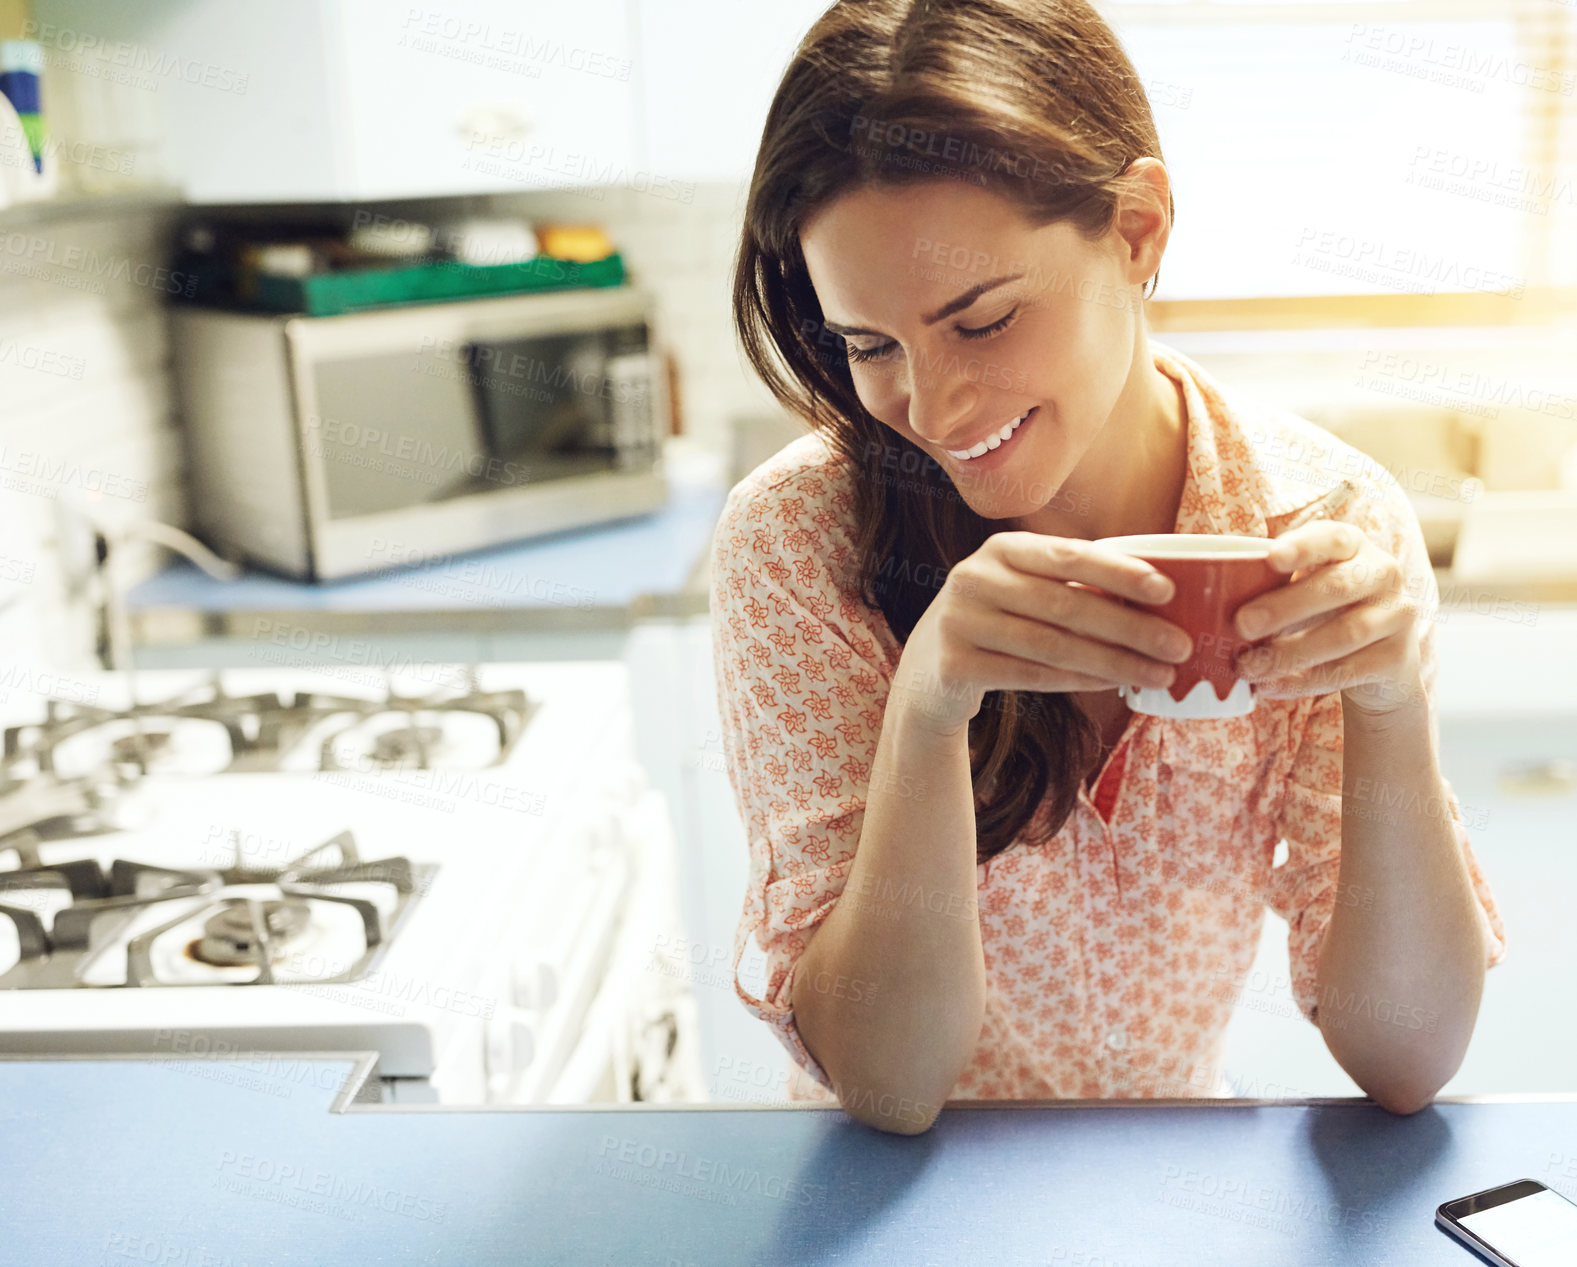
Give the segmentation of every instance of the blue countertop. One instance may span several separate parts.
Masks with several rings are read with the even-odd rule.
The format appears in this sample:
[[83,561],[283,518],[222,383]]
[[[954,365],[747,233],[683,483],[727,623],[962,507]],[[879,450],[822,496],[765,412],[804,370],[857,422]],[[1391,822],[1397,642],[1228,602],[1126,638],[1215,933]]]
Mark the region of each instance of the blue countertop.
[[43,1267],[61,1264],[525,1264],[738,1267],[748,1264],[1055,1265],[1356,1264],[1468,1266],[1476,1260],[1432,1224],[1437,1204],[1521,1176],[1571,1193],[1577,1168],[1577,1099],[1444,1101],[1402,1118],[1363,1100],[950,1104],[928,1133],[910,1138],[872,1131],[835,1108],[666,1107],[467,1110],[349,1103],[349,1056],[257,1057],[228,1060],[0,1058],[1,1263]]
[[454,613],[576,608],[627,609],[638,597],[679,592],[709,544],[728,489],[716,481],[672,479],[670,502],[654,514],[533,539],[505,547],[443,557],[426,564],[323,584],[296,581],[251,569],[238,581],[218,581],[182,559],[129,590],[126,606],[133,617],[162,609],[215,615],[266,612],[372,614],[395,613]]

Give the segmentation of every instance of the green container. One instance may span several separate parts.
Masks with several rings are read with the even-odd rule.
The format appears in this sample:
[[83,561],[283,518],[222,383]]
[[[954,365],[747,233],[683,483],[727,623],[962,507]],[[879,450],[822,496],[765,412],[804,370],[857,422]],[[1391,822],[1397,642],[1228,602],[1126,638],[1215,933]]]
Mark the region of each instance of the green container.
[[[626,280],[622,257],[616,252],[598,261],[584,262],[540,255],[525,262],[480,266],[450,261],[432,261],[392,268],[372,268],[323,273],[301,278],[262,274],[236,276],[229,301],[242,307],[271,312],[327,316],[378,308],[509,294],[621,285]],[[230,288],[216,275],[191,298],[212,302]]]

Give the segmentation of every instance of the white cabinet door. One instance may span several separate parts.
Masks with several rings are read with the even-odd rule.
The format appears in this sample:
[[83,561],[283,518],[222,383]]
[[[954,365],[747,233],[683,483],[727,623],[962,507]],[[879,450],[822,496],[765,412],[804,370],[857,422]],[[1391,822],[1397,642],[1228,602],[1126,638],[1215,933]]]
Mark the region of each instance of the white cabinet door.
[[471,0],[429,5],[393,4],[385,0],[339,0],[347,143],[356,198],[459,194],[615,183],[629,179],[634,162],[634,60],[627,0]]
[[625,181],[635,163],[635,63],[630,0],[445,0],[427,5],[359,0],[35,0],[36,35],[45,45],[49,92],[89,95],[108,85],[153,101],[164,171],[195,203],[347,201],[494,192]]
[[636,0],[639,18],[640,129],[643,163],[655,177],[678,181],[739,181],[748,176],[754,164],[768,107],[795,46],[832,0]]
[[138,179],[173,182],[194,202],[280,201],[337,197],[345,179],[343,157],[336,142],[343,71],[330,63],[335,6],[315,0],[272,0],[267,5],[228,0],[34,0],[35,36],[45,47],[44,106],[79,127],[104,126],[111,136],[81,135],[80,140],[114,142],[117,117],[147,112],[148,154],[138,165]]

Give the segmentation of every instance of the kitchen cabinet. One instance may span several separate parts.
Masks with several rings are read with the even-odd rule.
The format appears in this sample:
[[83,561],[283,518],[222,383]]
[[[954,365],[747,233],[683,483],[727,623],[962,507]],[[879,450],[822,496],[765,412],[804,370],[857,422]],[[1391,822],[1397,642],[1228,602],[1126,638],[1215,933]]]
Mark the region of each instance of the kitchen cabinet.
[[488,0],[410,5],[374,0],[281,0],[258,6],[239,0],[141,0],[133,6],[99,0],[35,0],[36,37],[45,45],[56,88],[84,92],[92,81],[110,80],[154,103],[157,162],[194,204],[351,201],[501,192],[625,181],[638,166],[632,0]]
[[788,0],[771,6],[719,0],[459,0],[417,5],[371,0],[278,0],[264,7],[237,0],[35,0],[35,22],[61,117],[83,133],[124,130],[126,114],[138,115],[139,176],[167,178],[197,204],[365,201],[620,184],[676,200],[696,181],[743,181],[752,169],[770,99],[793,49],[830,0]]

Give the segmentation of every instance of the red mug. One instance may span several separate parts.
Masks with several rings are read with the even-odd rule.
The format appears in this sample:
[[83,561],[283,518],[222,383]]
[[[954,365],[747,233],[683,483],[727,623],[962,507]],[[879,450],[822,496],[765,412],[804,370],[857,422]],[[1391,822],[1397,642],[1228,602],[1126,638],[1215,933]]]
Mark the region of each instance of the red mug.
[[1174,596],[1165,603],[1136,603],[1116,595],[1116,601],[1150,611],[1181,627],[1193,641],[1193,654],[1186,662],[1175,665],[1175,677],[1169,687],[1122,686],[1118,691],[1132,711],[1179,719],[1204,719],[1240,716],[1254,711],[1256,701],[1251,682],[1236,677],[1235,662],[1241,648],[1255,644],[1235,632],[1236,611],[1251,598],[1290,582],[1292,574],[1274,569],[1267,560],[1274,538],[1209,534],[1173,533],[1106,537],[1093,542],[1142,559],[1173,579]]

